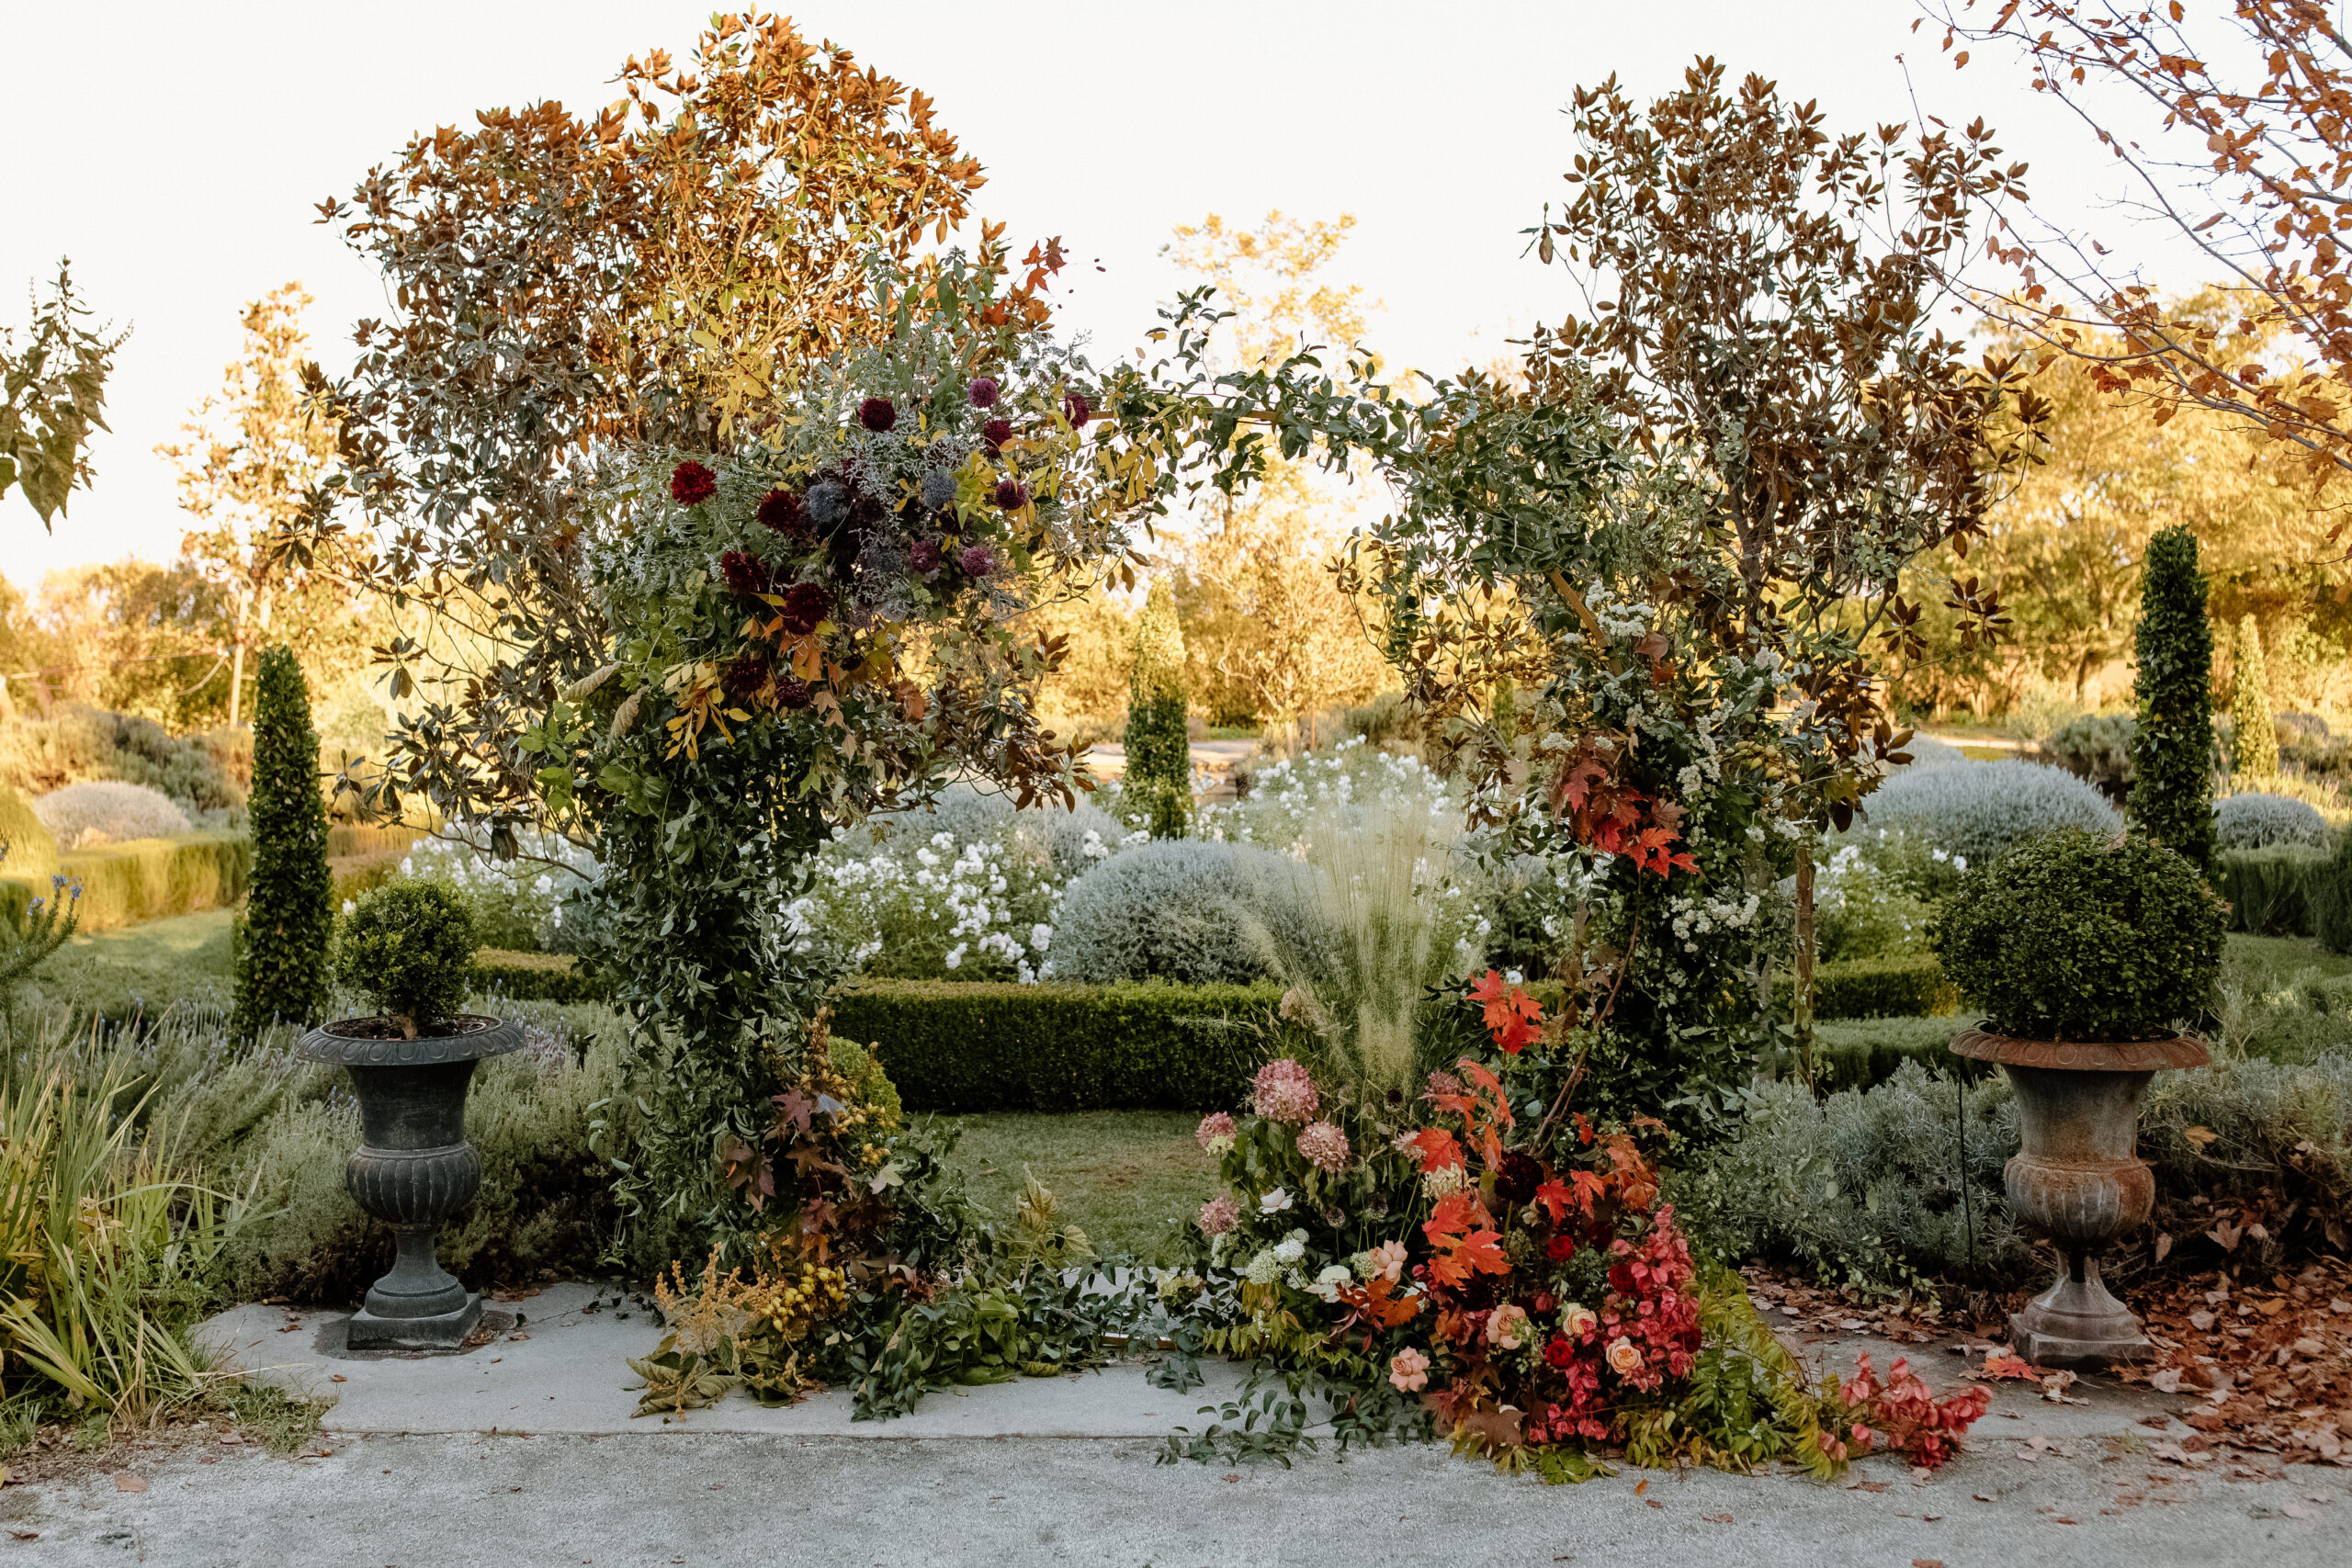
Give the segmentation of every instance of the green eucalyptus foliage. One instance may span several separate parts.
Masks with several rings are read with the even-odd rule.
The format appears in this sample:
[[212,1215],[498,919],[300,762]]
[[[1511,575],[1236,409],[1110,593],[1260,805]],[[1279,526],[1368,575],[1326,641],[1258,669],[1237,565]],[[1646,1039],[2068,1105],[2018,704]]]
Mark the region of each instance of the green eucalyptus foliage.
[[346,919],[337,944],[336,969],[343,983],[358,992],[377,1012],[401,1024],[405,1036],[412,1039],[458,1012],[470,986],[475,942],[471,916],[464,900],[447,886],[433,881],[390,883],[364,894]]
[[1972,869],[1941,910],[1934,938],[1944,970],[1995,1028],[2022,1038],[2120,1042],[2160,1037],[2205,1012],[2220,970],[2227,911],[2195,867],[2176,852],[2138,838],[2110,839],[2072,829],[2054,832],[2013,852],[1993,866]]
[[2159,532],[2150,541],[2143,567],[2142,615],[2135,633],[2138,710],[2132,746],[2133,777],[2128,807],[2133,824],[2152,840],[2174,849],[2209,876],[2213,868],[2211,674],[2212,636],[2207,615],[2207,581],[2199,568],[2196,536],[2183,526]]
[[275,1021],[313,1023],[322,1016],[328,998],[328,958],[334,926],[333,879],[326,855],[327,824],[318,780],[319,741],[312,723],[306,682],[292,649],[282,645],[262,654],[256,682],[253,786],[248,804],[254,858],[236,957],[233,1029],[247,1035]]
[[1157,838],[1182,837],[1190,822],[1192,797],[1191,763],[1188,728],[1188,695],[1183,675],[1185,652],[1172,592],[1164,575],[1153,586],[1136,627],[1131,672],[1130,706],[1124,737],[1125,765],[1122,793],[1143,814],[1143,824]]

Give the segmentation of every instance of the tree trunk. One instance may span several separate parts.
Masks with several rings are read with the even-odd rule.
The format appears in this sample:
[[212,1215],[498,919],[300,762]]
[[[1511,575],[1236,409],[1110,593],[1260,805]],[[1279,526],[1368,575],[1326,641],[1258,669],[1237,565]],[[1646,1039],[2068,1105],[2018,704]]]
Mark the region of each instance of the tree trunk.
[[1814,831],[1808,827],[1800,847],[1800,860],[1795,877],[1795,926],[1792,1027],[1797,1043],[1799,1078],[1809,1089],[1815,1083],[1814,1000],[1813,994],[1815,964]]

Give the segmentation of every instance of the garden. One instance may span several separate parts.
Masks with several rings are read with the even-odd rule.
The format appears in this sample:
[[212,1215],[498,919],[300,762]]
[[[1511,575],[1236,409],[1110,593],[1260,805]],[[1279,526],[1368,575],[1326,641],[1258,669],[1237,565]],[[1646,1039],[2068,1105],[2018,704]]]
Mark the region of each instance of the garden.
[[[1528,246],[1609,304],[1537,330],[1497,369],[1408,376],[1364,346],[1345,296],[1303,289],[1345,228],[1181,231],[1199,278],[1127,352],[1098,353],[1057,325],[1062,249],[972,222],[979,171],[924,105],[772,17],[719,17],[686,65],[632,57],[602,118],[545,105],[416,139],[322,211],[401,304],[339,377],[304,360],[290,299],[256,303],[225,400],[242,432],[186,451],[190,561],[85,584],[95,622],[0,600],[0,655],[40,666],[99,624],[143,639],[98,679],[36,671],[0,688],[0,1461],[36,1477],[144,1431],[243,1430],[300,1452],[334,1397],[245,1375],[202,1330],[240,1303],[334,1314],[343,1352],[491,1357],[537,1292],[583,1280],[646,1315],[646,1344],[605,1369],[648,1425],[836,1393],[877,1427],[970,1389],[1125,1367],[1173,1397],[1159,1460],[1224,1469],[1421,1442],[1547,1483],[1691,1467],[1837,1478],[1878,1454],[1926,1477],[1978,1442],[1996,1387],[2182,1394],[2174,1459],[2352,1468],[2352,597],[2333,511],[2349,451],[2320,389],[2140,376],[2125,338],[2201,365],[2214,307],[2059,328],[2030,301],[1953,325],[1959,271],[2023,179],[1984,126],[1833,136],[1812,107],[1702,60],[1664,96],[1577,88],[1575,168]],[[10,372],[9,481],[47,518],[63,504],[119,341],[84,324],[65,277]],[[1823,1365],[1790,1322],[1812,1315],[1966,1355]],[[2109,446],[2171,465],[2054,524]],[[2094,525],[2125,540],[2108,585],[2064,564]],[[1380,498],[1324,536],[1297,522],[1354,485]],[[2291,302],[2237,333],[2326,336]],[[2256,473],[2219,501],[2180,477]]]

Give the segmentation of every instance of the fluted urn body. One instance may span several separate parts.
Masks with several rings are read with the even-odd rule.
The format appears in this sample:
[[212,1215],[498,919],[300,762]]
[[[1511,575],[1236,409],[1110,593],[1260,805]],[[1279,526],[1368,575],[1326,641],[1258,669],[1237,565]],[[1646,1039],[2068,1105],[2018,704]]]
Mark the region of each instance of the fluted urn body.
[[377,1019],[347,1020],[316,1028],[302,1037],[297,1052],[307,1059],[340,1064],[347,1070],[359,1105],[363,1143],[346,1163],[346,1188],[362,1210],[393,1228],[397,1247],[395,1266],[368,1290],[362,1310],[350,1320],[348,1344],[355,1348],[452,1349],[459,1348],[481,1318],[481,1300],[438,1265],[435,1241],[438,1225],[473,1198],[482,1179],[480,1156],[465,1136],[464,1113],[470,1080],[480,1060],[518,1048],[525,1042],[520,1023],[467,1014],[446,1021],[449,1032],[407,1041]]
[[2028,1040],[1974,1029],[1951,1042],[1955,1055],[2000,1064],[2018,1095],[2021,1148],[2005,1168],[2005,1190],[2019,1218],[2052,1240],[2066,1261],[2064,1276],[2010,1320],[2018,1354],[2036,1364],[2114,1362],[2147,1359],[2154,1351],[2136,1317],[2107,1290],[2100,1276],[2096,1255],[2147,1220],[2154,1199],[2152,1171],[2136,1155],[2136,1122],[2141,1097],[2157,1069],[2199,1066],[2211,1059],[2201,1043],[2184,1037],[2159,1041],[2093,1043]]

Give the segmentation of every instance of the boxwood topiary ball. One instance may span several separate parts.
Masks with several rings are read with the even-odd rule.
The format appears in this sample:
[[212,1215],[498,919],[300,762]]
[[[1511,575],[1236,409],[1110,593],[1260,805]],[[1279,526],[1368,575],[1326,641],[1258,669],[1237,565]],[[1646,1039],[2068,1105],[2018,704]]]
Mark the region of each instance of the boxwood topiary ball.
[[1987,1027],[2021,1038],[2104,1042],[2161,1038],[2205,1010],[2223,951],[2226,908],[2192,864],[2176,852],[2145,840],[2062,829],[2019,847],[1993,865],[1972,869],[1945,903],[1932,936],[1945,973],[1985,1015]]
[[463,899],[451,888],[437,881],[421,880],[389,884],[364,894],[345,921],[336,944],[337,975],[380,1014],[400,1025],[410,1039],[458,1012],[469,987],[476,944],[471,916]]

